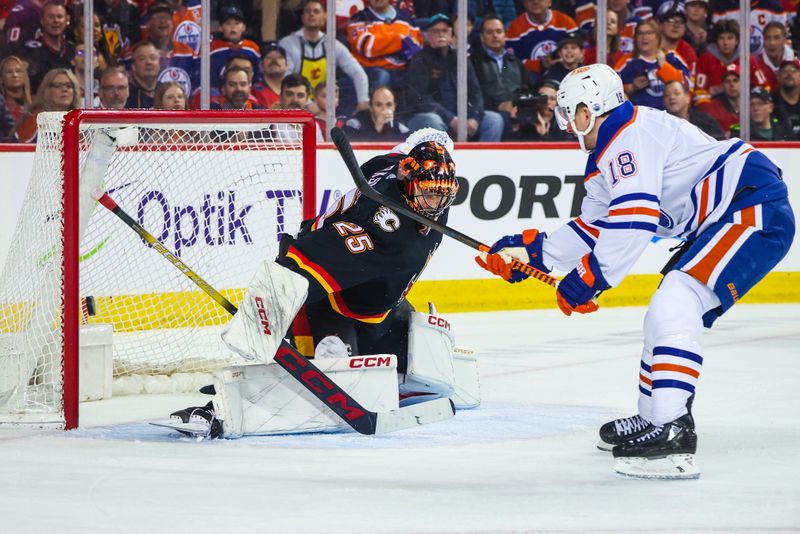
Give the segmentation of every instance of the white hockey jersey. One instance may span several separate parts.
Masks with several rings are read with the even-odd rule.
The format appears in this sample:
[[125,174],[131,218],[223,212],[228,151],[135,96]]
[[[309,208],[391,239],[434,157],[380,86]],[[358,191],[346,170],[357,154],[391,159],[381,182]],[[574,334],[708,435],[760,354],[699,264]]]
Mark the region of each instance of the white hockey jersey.
[[738,139],[716,141],[688,122],[658,110],[625,103],[613,111],[600,126],[595,151],[589,155],[585,173],[586,196],[579,217],[549,235],[543,247],[545,265],[565,271],[573,269],[583,255],[593,250],[606,280],[613,287],[621,282],[654,236],[693,238],[722,217],[732,200],[746,156],[754,148]]

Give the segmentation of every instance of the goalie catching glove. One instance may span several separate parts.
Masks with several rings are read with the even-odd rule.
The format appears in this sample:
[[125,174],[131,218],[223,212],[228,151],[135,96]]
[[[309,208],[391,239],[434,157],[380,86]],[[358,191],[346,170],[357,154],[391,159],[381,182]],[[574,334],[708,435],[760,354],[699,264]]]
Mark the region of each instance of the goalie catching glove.
[[572,312],[585,313],[595,312],[599,307],[594,299],[601,291],[611,288],[603,276],[598,262],[594,254],[590,252],[583,257],[579,265],[565,276],[559,283],[557,287],[557,305],[565,315],[570,316]]
[[529,229],[520,234],[505,236],[496,242],[490,249],[488,254],[484,253],[474,258],[479,266],[511,283],[516,283],[526,279],[531,275],[512,268],[512,258],[546,273],[552,270],[544,266],[542,249],[546,234],[535,229]]

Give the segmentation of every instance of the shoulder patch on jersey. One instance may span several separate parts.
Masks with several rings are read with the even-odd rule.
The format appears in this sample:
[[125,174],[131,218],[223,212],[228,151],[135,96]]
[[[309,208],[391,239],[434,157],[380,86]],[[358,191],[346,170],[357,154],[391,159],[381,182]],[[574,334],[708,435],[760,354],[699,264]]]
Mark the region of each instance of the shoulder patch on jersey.
[[184,69],[176,67],[167,67],[158,74],[157,83],[175,82],[179,83],[183,88],[186,95],[191,95],[192,91],[191,80],[190,76]]
[[400,228],[400,220],[396,213],[386,206],[380,206],[373,216],[373,222],[386,232],[393,232]]

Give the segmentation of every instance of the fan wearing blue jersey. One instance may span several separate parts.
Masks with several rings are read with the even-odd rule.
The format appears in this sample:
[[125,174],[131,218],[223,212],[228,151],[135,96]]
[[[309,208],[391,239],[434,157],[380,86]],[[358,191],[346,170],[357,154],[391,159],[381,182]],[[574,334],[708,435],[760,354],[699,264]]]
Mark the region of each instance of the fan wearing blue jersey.
[[644,478],[697,478],[700,472],[695,462],[697,439],[691,406],[703,362],[702,329],[709,327],[785,257],[793,239],[796,225],[780,169],[766,156],[738,138],[718,142],[682,118],[626,101],[621,77],[609,66],[597,64],[576,69],[564,78],[557,95],[556,115],[562,128],[578,136],[582,149],[589,154],[585,172],[586,194],[579,217],[548,235],[534,230],[501,238],[478,264],[514,283],[528,276],[509,267],[513,257],[546,272],[556,269],[569,272],[557,286],[557,304],[565,314],[595,312],[598,295],[620,284],[654,236],[680,238],[686,243],[664,270],[665,275],[648,308],[644,324],[644,345],[638,371],[638,415],[606,423],[600,430],[600,448],[613,451],[615,471],[625,476]]
[[624,88],[631,102],[635,105],[644,105],[663,110],[663,92],[665,84],[672,81],[680,81],[689,87],[690,81],[690,73],[688,65],[675,51],[663,51],[662,46],[662,40],[661,31],[657,22],[651,18],[639,23],[635,31],[633,52],[619,60],[615,67],[624,84]]
[[550,67],[553,61],[552,55],[555,51],[558,43],[569,33],[574,33],[578,31],[577,25],[573,19],[560,11],[551,9],[552,0],[524,0],[525,12],[516,17],[510,24],[507,31],[507,46],[524,64],[529,71],[540,74]]

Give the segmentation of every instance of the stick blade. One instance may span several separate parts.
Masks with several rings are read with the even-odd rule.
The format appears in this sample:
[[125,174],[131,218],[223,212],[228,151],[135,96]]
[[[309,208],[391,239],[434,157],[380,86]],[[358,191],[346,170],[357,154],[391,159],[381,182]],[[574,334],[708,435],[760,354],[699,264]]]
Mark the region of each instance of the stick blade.
[[377,417],[375,434],[382,434],[447,420],[455,416],[455,408],[453,403],[448,397],[385,412],[378,412]]

